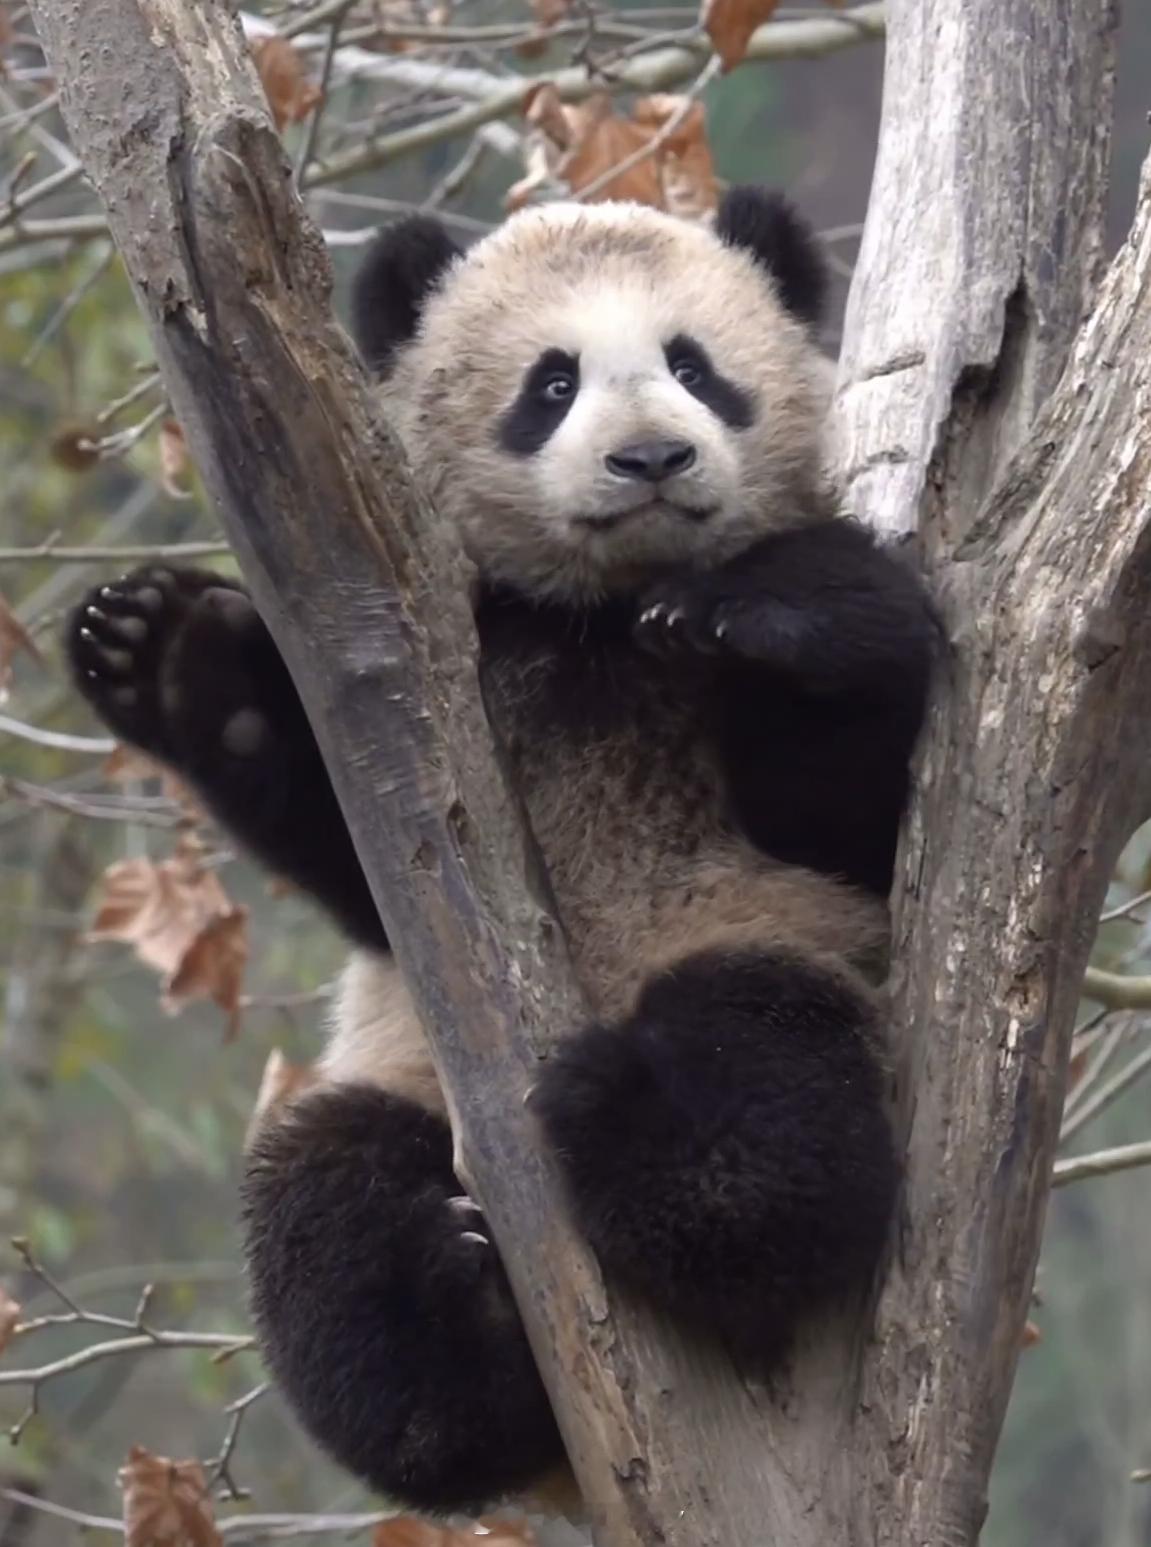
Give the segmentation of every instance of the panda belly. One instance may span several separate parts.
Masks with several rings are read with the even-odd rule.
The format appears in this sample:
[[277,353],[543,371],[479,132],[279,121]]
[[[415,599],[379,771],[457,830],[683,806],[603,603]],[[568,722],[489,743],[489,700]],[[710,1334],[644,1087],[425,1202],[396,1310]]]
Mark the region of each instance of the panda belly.
[[[486,697],[543,856],[581,985],[597,1019],[626,1019],[646,981],[701,953],[784,950],[819,962],[860,988],[882,974],[889,923],[883,900],[815,871],[774,861],[733,831],[726,818],[722,778],[712,749],[706,692],[689,679],[670,681],[667,668],[629,651],[614,656],[608,671],[594,658],[575,681],[547,651],[489,661]],[[446,1108],[424,1033],[394,957],[357,951],[342,976],[321,1073],[331,1082],[368,1081],[442,1115]]]
[[881,900],[811,870],[779,863],[759,853],[723,820],[723,793],[707,747],[680,736],[663,749],[625,736],[577,749],[554,745],[527,758],[520,770],[528,812],[545,860],[581,982],[597,1016],[615,1019],[630,1014],[643,983],[688,957],[705,952],[783,949],[828,961],[837,970],[874,977],[882,970],[887,940],[887,912]]

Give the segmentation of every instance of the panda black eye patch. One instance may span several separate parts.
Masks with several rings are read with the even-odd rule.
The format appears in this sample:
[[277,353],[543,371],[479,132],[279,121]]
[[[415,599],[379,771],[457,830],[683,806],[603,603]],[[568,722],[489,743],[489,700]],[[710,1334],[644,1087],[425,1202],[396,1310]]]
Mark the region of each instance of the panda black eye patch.
[[541,354],[526,373],[515,401],[500,420],[497,434],[500,447],[514,455],[527,456],[539,451],[564,420],[579,391],[579,365],[577,357],[558,349],[548,349]]
[[754,421],[754,400],[750,394],[716,371],[706,350],[690,336],[681,334],[673,338],[665,347],[664,352],[669,370],[687,391],[732,429],[747,429]]

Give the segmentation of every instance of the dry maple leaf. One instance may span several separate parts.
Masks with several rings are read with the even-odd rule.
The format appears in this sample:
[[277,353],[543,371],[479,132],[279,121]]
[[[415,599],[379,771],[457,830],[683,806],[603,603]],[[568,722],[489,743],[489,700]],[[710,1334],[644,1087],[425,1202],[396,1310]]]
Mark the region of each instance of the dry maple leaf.
[[752,36],[758,27],[769,20],[777,8],[779,0],[703,0],[701,23],[711,40],[725,71],[730,71],[744,59]]
[[0,1286],[0,1355],[6,1350],[21,1319],[22,1306],[12,1298],[2,1286]]
[[14,658],[22,651],[38,664],[43,665],[43,659],[33,639],[14,614],[4,598],[0,595],[0,704],[6,700],[12,676]]
[[663,187],[664,207],[671,213],[687,219],[698,219],[714,211],[718,205],[719,191],[707,134],[706,113],[702,103],[682,95],[659,93],[636,100],[633,111],[635,121],[654,135],[667,134],[656,153]]
[[232,1039],[239,1030],[239,1006],[248,955],[248,908],[236,905],[229,912],[211,920],[190,943],[178,967],[169,980],[162,1002],[168,1013],[177,1013],[185,1004],[200,998],[209,998],[229,1015],[228,1038]]
[[166,976],[163,1006],[173,1013],[194,998],[208,997],[229,1014],[234,1032],[247,953],[247,910],[231,903],[216,873],[203,864],[204,845],[191,834],[183,836],[172,855],[159,863],[141,858],[115,863],[104,872],[96,917],[86,938],[93,941],[115,941],[131,945],[139,959]]
[[222,1538],[215,1524],[213,1504],[202,1465],[197,1461],[175,1461],[152,1454],[143,1447],[133,1446],[117,1477],[122,1488],[125,1547],[221,1547]]
[[565,184],[570,192],[593,201],[630,200],[695,218],[714,209],[718,194],[706,134],[706,119],[702,105],[680,96],[656,95],[638,100],[631,119],[616,114],[607,92],[595,93],[582,104],[564,104],[552,83],[542,83],[526,95],[524,113],[530,128],[526,137],[527,173],[505,196],[506,208],[519,209],[548,184]]
[[192,464],[183,431],[177,420],[168,416],[161,422],[159,434],[159,450],[162,488],[173,498],[184,499],[189,497],[188,482]]
[[278,1111],[291,1099],[315,1085],[319,1078],[318,1070],[313,1063],[296,1063],[289,1060],[280,1048],[273,1048],[267,1058],[244,1140],[245,1151],[267,1118]]
[[377,1527],[373,1537],[373,1547],[535,1547],[536,1535],[525,1521],[509,1521],[486,1518],[462,1528],[441,1526],[409,1516],[393,1518]]
[[289,40],[276,36],[268,36],[254,41],[251,51],[277,130],[282,131],[286,125],[301,122],[317,107],[323,97],[320,89],[308,79],[304,58]]

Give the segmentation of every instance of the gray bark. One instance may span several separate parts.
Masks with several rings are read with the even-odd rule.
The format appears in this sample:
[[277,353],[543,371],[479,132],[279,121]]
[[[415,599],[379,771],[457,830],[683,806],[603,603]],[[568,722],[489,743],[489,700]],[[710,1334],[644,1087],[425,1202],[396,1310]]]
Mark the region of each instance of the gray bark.
[[892,528],[907,529],[931,489],[929,546],[956,639],[927,742],[905,859],[908,900],[898,913],[900,1010],[910,1034],[899,1070],[909,1169],[893,1263],[871,1324],[858,1315],[811,1331],[786,1387],[768,1394],[612,1300],[572,1231],[519,1099],[537,1051],[580,1019],[580,1005],[537,863],[479,705],[465,571],[454,539],[413,491],[328,308],[328,267],[261,110],[236,26],[212,0],[33,0],[32,9],[63,91],[65,113],[150,322],[168,389],[263,610],[301,686],[382,911],[420,1004],[454,1108],[463,1168],[492,1221],[603,1547],[973,1542],[1029,1293],[1051,1164],[1069,1027],[1095,913],[1118,842],[1144,806],[1148,488],[1151,481],[1151,257],[1146,186],[1137,240],[1118,262],[1071,370],[1032,429],[1037,406],[1058,376],[1094,273],[1107,111],[1107,12],[1089,0],[894,0],[883,149],[845,354],[840,410],[854,504]]

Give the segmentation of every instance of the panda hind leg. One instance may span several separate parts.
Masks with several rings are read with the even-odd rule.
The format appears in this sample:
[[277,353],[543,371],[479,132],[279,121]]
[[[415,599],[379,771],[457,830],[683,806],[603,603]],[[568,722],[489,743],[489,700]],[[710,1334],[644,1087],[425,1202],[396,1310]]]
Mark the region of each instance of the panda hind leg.
[[688,1321],[722,1334],[742,1354],[769,1366],[785,1354],[802,1316],[866,1285],[881,1250],[893,1208],[898,1173],[883,1099],[883,1074],[875,1050],[874,1008],[863,991],[817,962],[781,952],[708,953],[687,958],[647,983],[631,1016],[619,1024],[590,1027],[562,1045],[549,1061],[531,1100],[564,1171],[577,1219],[608,1273]]
[[280,1387],[317,1443],[370,1487],[417,1510],[439,1513],[478,1509],[525,1489],[564,1461],[562,1444],[505,1276],[481,1216],[453,1177],[451,1132],[442,1118],[372,1085],[349,1083],[307,1093],[261,1131],[250,1152],[243,1186],[248,1272],[261,1348]]
[[318,746],[289,672],[243,586],[210,571],[154,564],[92,590],[70,616],[65,642],[76,685],[105,723],[121,738],[171,767],[193,787],[220,823],[263,864],[317,898],[355,943],[384,950],[387,942]]

